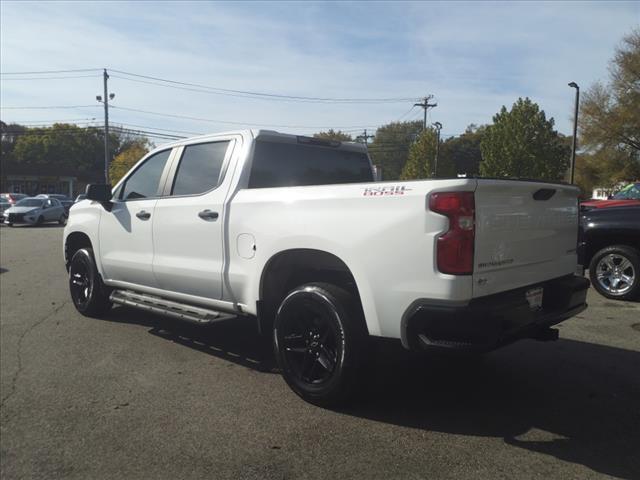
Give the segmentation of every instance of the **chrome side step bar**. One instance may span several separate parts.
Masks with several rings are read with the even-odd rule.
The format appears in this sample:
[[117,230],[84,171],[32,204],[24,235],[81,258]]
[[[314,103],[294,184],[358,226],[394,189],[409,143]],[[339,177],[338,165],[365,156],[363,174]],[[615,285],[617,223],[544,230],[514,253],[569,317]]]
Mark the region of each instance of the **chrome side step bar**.
[[116,304],[127,306],[147,311],[154,313],[201,324],[206,324],[236,317],[234,315],[172,301],[159,297],[128,290],[114,290],[110,296],[110,301]]

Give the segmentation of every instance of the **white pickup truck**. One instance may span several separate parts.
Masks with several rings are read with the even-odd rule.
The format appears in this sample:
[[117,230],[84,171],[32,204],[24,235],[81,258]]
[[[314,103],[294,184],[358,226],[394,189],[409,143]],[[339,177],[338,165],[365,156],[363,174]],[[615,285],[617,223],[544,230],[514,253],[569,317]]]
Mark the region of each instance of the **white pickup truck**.
[[98,316],[117,303],[199,323],[252,316],[263,333],[267,331],[285,380],[298,395],[315,404],[328,405],[344,401],[357,385],[358,370],[364,362],[369,335],[399,339],[407,349],[490,350],[521,338],[553,339],[558,333],[549,327],[584,310],[588,280],[574,274],[577,270],[578,190],[572,186],[539,182],[466,178],[411,181],[375,182],[365,146],[259,130],[202,136],[163,146],[146,155],[113,189],[107,185],[88,185],[86,199],[72,206],[64,235],[64,253],[73,303],[83,315]]

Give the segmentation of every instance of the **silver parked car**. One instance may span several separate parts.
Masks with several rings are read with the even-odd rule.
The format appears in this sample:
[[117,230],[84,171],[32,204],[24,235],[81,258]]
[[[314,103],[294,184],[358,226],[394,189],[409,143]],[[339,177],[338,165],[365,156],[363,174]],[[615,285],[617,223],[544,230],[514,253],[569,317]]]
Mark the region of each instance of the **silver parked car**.
[[48,222],[56,222],[65,226],[68,216],[66,211],[61,202],[54,198],[26,198],[19,201],[13,206],[5,210],[4,215],[4,223],[10,226],[14,224],[24,224],[39,225]]
[[74,201],[65,195],[61,194],[40,194],[35,197],[36,198],[49,198],[53,199],[54,198],[58,200],[63,206],[67,212],[68,212],[70,208],[74,203]]
[[3,222],[4,220],[4,211],[9,208],[11,207],[11,203],[5,198],[4,197],[0,197],[0,221]]

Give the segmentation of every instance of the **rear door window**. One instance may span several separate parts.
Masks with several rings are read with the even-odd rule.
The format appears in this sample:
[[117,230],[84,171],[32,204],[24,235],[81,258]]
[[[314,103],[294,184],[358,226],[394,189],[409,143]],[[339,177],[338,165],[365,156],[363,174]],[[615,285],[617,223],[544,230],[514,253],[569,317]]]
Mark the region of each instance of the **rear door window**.
[[204,193],[217,187],[219,183],[222,169],[226,153],[229,146],[229,141],[205,143],[186,146],[176,172],[171,194],[172,196],[187,195],[195,195]]

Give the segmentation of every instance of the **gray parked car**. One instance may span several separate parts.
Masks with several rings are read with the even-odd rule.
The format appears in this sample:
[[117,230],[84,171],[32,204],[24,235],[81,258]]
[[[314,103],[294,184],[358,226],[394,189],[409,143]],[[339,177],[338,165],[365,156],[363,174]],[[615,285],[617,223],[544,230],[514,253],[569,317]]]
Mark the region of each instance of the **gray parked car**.
[[71,206],[73,205],[74,201],[65,195],[61,194],[40,194],[35,197],[36,198],[46,198],[57,199],[63,206],[67,212],[68,212]]
[[60,202],[54,198],[26,198],[19,201],[13,206],[5,210],[4,215],[4,223],[10,226],[14,224],[24,224],[39,225],[48,222],[57,222],[62,225],[65,225],[68,217],[66,210]]
[[5,198],[4,197],[0,197],[0,221],[4,222],[4,211],[9,208],[11,207],[11,203]]

